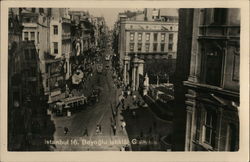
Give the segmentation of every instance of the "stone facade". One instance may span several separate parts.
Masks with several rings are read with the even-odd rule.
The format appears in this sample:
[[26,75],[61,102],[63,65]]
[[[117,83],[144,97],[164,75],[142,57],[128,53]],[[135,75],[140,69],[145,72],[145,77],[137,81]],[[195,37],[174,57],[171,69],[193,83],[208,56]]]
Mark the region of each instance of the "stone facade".
[[[140,75],[145,76],[144,65],[146,60],[163,59],[171,59],[171,60],[176,58],[178,30],[178,23],[175,21],[167,21],[169,22],[159,20],[147,21],[146,18],[148,16],[148,12],[142,13],[138,13],[131,17],[130,17],[125,14],[120,14],[118,23],[117,27],[119,31],[118,46],[118,53],[120,61],[121,69],[123,69],[123,79],[125,84],[131,86],[133,90],[138,90],[137,80],[133,80],[134,76],[134,71],[136,71],[137,78],[142,78],[138,76]],[[139,66],[138,70],[134,70],[134,65]],[[134,60],[141,60],[136,64]],[[178,18],[178,14],[174,16]],[[138,20],[136,18],[137,16]]]
[[[182,147],[175,149],[177,150],[196,151],[237,151],[239,148],[239,117],[238,113],[239,105],[239,71],[240,43],[240,9],[227,9],[217,8],[215,9],[194,9],[193,14],[189,14],[193,19],[192,43],[190,57],[188,60],[190,60],[190,68],[188,80],[183,83],[186,88],[184,101],[186,106],[180,107],[186,115],[185,117],[186,121],[182,131],[185,131],[185,139]],[[176,114],[176,119],[184,114]],[[191,47],[186,47],[188,54]],[[184,53],[180,53],[180,57],[186,53],[182,51]],[[182,100],[176,102],[183,102]]]

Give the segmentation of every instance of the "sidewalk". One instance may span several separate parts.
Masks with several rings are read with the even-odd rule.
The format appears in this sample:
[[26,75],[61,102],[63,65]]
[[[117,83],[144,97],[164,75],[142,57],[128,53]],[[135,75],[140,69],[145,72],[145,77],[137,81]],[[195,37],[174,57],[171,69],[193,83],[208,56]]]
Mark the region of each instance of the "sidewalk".
[[[119,100],[119,96],[123,95],[122,94],[122,90],[121,88],[117,88],[117,85],[114,84],[114,80],[112,78],[113,83],[111,84],[115,85],[114,88],[115,97],[115,101],[113,110],[117,109],[116,124],[116,136],[114,136],[114,139],[127,139],[125,140],[129,142],[127,144],[129,148],[129,150],[132,150],[130,142],[131,142],[128,135],[126,127],[124,128],[126,129],[122,129],[121,124],[122,126],[122,121],[126,121],[122,115],[122,107],[121,102],[120,105],[119,103],[120,101]],[[124,146],[126,145],[121,145],[121,147]],[[117,105],[119,104],[119,106]]]
[[[122,115],[127,124],[126,130],[130,141],[137,141],[136,143],[132,143],[131,147],[133,151],[158,151],[162,150],[161,146],[160,139],[165,136],[169,136],[172,132],[172,122],[160,119],[154,112],[153,113],[150,107],[143,107],[133,103],[133,95],[137,95],[136,96],[136,101],[140,100],[142,104],[144,101],[142,97],[140,96],[138,92],[133,92],[132,96],[128,96],[125,100],[125,109],[121,110]],[[129,106],[129,109],[127,109],[127,106]],[[134,115],[135,112],[135,117]]]

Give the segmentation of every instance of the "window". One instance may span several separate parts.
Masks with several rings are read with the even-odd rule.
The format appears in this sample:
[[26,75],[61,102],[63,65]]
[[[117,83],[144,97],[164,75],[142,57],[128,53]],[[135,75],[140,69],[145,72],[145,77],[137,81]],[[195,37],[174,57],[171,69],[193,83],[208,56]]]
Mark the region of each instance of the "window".
[[145,47],[145,51],[148,52],[149,52],[150,46],[150,44],[146,44]]
[[169,42],[173,42],[173,34],[169,34]]
[[138,33],[138,41],[142,41],[142,33]]
[[162,43],[161,46],[161,52],[164,52],[165,44]]
[[134,41],[134,33],[130,33],[130,41]]
[[44,9],[43,8],[39,8],[39,13],[44,13]]
[[223,8],[216,8],[214,9],[213,10],[212,19],[212,23],[221,25],[226,23],[227,15],[227,9]]
[[161,36],[161,42],[164,42],[165,40],[165,33],[162,33]]
[[170,55],[172,54],[168,55],[168,59],[172,59],[172,55]]
[[58,26],[57,25],[53,25],[54,35],[58,35]]
[[130,51],[133,52],[134,50],[134,43],[130,43]]
[[150,41],[150,33],[146,33],[146,41]]
[[54,54],[58,54],[58,42],[55,42],[53,43],[54,47]]
[[222,68],[223,53],[220,49],[216,49],[216,47],[212,46],[211,45],[211,49],[206,52],[205,57],[206,61],[205,59],[205,83],[211,85],[216,86],[220,86],[222,78],[221,79],[222,70],[223,66]]
[[171,51],[173,50],[173,44],[168,44],[168,50]]
[[215,145],[216,128],[216,114],[214,110],[206,109],[205,112],[203,130],[203,141],[204,143],[209,145],[210,146],[214,147]]
[[157,43],[154,43],[153,46],[153,50],[154,52],[157,51]]
[[30,35],[31,33],[30,37],[31,35],[30,40],[34,41],[35,39],[35,32],[31,32]]
[[157,40],[158,33],[154,33],[154,41],[158,41]]
[[49,85],[49,79],[46,79],[46,87],[50,86]]
[[25,49],[24,52],[25,60],[29,60],[30,56],[29,58],[29,49]]
[[138,51],[140,52],[142,49],[142,44],[140,43],[138,43]]
[[36,8],[33,8],[31,9],[33,13],[36,11]]
[[27,41],[29,40],[28,33],[29,32],[24,32],[24,40]]
[[39,32],[37,32],[37,43],[39,43],[39,38],[40,40],[39,36],[40,38]]

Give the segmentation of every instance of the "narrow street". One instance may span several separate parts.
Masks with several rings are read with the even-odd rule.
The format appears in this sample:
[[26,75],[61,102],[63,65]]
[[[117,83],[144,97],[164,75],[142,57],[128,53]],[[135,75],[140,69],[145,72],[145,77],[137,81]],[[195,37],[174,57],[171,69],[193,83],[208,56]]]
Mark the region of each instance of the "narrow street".
[[[143,150],[145,151],[162,150],[159,140],[163,135],[169,135],[172,131],[172,123],[158,118],[149,107],[140,108],[134,105],[133,106],[132,96],[128,96],[125,100],[125,107],[130,106],[130,110],[124,109],[120,105],[118,109],[118,113],[115,119],[112,114],[118,104],[118,98],[122,90],[116,87],[112,78],[112,72],[110,68],[106,68],[106,64],[110,66],[110,61],[106,61],[102,58],[103,65],[105,68],[101,74],[94,70],[92,76],[86,83],[86,88],[98,88],[101,90],[98,102],[92,105],[84,105],[80,111],[72,112],[72,116],[53,116],[52,119],[55,125],[55,129],[53,142],[48,144],[55,144],[52,150],[57,151],[100,151],[105,150],[116,151],[120,151],[121,147],[128,145],[130,150],[137,151]],[[96,125],[101,125],[102,134],[96,134]],[[112,127],[112,123],[116,120],[117,129],[115,136]],[[122,131],[121,122],[126,121],[126,129]],[[137,117],[133,119],[131,112],[136,111]],[[68,127],[69,131],[65,136],[64,132],[64,127]],[[87,127],[88,137],[85,133]],[[108,49],[106,53],[111,52]],[[145,141],[151,141],[146,143]]]
[[[112,114],[112,110],[117,102],[116,100],[117,90],[113,85],[111,74],[109,70],[105,69],[102,74],[98,74],[96,70],[94,70],[93,75],[90,80],[87,84],[93,84],[95,88],[99,88],[101,90],[98,102],[93,105],[89,105],[84,107],[82,111],[73,113],[72,116],[68,117],[67,116],[59,117],[54,116],[53,119],[56,126],[56,130],[54,134],[54,141],[67,141],[76,140],[78,144],[72,143],[68,145],[58,144],[56,145],[55,150],[108,150],[118,150],[124,143],[114,145],[114,144],[109,141],[114,141],[114,139],[118,139],[120,141],[124,141],[128,140],[126,132],[117,127],[117,133],[116,138],[113,134],[113,131],[111,126]],[[96,128],[97,124],[101,124],[102,134],[96,134]],[[69,131],[65,136],[64,131],[64,127],[69,128]],[[99,144],[87,144],[88,141],[95,142],[96,140]],[[84,136],[85,127],[88,131],[88,136]],[[87,85],[86,88],[91,88],[91,85]],[[106,64],[110,64],[110,62],[106,62]],[[99,143],[102,142],[102,144]]]

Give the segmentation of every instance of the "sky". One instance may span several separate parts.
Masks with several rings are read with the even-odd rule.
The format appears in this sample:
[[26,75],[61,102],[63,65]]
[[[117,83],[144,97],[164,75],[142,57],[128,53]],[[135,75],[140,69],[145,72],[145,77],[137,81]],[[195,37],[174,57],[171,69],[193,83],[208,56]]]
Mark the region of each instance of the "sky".
[[100,17],[98,16],[103,16],[105,19],[106,23],[109,28],[113,28],[114,27],[114,23],[117,21],[118,17],[118,13],[122,12],[126,10],[132,10],[130,11],[138,10],[142,10],[142,9],[120,8],[70,8],[70,10],[79,11],[89,11],[90,15],[96,16]]

